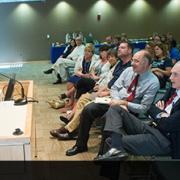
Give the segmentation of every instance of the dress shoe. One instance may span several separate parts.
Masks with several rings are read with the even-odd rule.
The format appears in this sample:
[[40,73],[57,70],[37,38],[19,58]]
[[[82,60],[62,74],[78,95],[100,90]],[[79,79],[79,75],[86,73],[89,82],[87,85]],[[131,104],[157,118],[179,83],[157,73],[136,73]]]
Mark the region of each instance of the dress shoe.
[[55,137],[56,138],[57,138],[59,133],[59,129],[54,129],[50,131],[51,136]]
[[70,122],[66,117],[62,116],[59,117],[61,121],[62,121],[66,124],[68,124]]
[[94,159],[96,161],[121,161],[125,160],[128,156],[128,154],[124,152],[120,151],[119,151],[115,153],[110,153],[110,151],[109,151],[103,155],[96,156]]
[[62,82],[62,80],[61,79],[57,79],[57,81],[53,83],[54,85],[57,84],[61,84]]
[[62,133],[58,134],[58,135],[57,139],[60,140],[76,140],[77,138],[78,137],[70,133],[63,133],[61,134]]
[[66,129],[64,128],[66,127],[61,127],[58,131],[59,134],[63,134],[68,133],[70,132]]
[[57,136],[58,140],[76,140],[77,138],[77,131],[76,130],[72,132],[70,132],[66,129],[63,127],[60,129],[59,128],[58,138]]
[[58,129],[51,130],[50,133],[53,137],[59,138],[60,137],[61,139],[61,135],[59,134],[63,134],[68,133],[70,132],[63,127],[62,127]]
[[79,147],[76,145],[74,146],[70,149],[66,151],[66,155],[68,156],[72,156],[78,154],[78,153],[87,152],[88,148],[87,150],[87,147]]
[[46,71],[44,71],[44,74],[51,74],[52,73],[54,69],[50,69]]
[[51,135],[59,140],[73,140],[77,139],[77,131],[74,131],[70,133],[68,130],[63,127],[60,127],[62,128],[51,130],[50,133]]

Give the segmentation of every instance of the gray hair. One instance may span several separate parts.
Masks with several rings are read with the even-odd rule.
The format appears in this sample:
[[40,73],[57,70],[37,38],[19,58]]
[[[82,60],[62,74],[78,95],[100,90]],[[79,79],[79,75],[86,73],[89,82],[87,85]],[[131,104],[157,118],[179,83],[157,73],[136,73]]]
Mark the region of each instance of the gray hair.
[[153,60],[152,61],[152,56],[151,55],[148,51],[144,50],[143,49],[144,54],[143,58],[150,64],[148,65],[151,65]]

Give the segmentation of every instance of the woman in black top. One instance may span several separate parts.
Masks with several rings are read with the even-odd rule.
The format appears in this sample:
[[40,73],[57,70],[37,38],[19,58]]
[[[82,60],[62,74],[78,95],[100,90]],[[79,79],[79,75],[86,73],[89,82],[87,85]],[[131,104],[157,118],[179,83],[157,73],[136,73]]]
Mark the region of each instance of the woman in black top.
[[61,56],[62,58],[66,58],[74,49],[76,46],[76,44],[75,39],[71,39],[69,43],[69,46],[68,44],[64,51],[62,55]]
[[152,64],[152,69],[151,69],[154,74],[158,77],[160,84],[160,88],[164,88],[169,77],[171,72],[170,73],[172,66],[172,61],[168,56],[168,50],[166,44],[161,43],[157,43],[159,44],[156,44],[154,48],[155,54],[155,59]]

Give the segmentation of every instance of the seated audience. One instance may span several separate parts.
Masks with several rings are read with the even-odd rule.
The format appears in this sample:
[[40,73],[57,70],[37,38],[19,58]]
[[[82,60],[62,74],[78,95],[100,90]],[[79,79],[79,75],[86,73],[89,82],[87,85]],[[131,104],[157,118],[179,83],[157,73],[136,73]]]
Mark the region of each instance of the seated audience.
[[80,96],[85,93],[93,89],[95,87],[93,86],[90,87],[91,84],[95,84],[94,85],[101,79],[102,80],[106,78],[107,76],[108,71],[110,70],[110,66],[111,66],[109,62],[108,61],[108,51],[109,47],[106,45],[104,45],[99,48],[100,53],[100,60],[96,62],[96,63],[92,72],[89,77],[83,77],[77,82],[76,89],[76,99],[79,99]]
[[161,43],[161,37],[158,33],[154,32],[156,33],[153,33],[152,38],[152,40],[155,44],[160,43]]
[[161,34],[160,38],[161,36],[161,43],[165,44],[169,44],[168,41],[166,34]]
[[111,35],[110,35],[105,38],[105,42],[101,43],[104,44],[106,44],[110,46],[110,48],[113,42],[113,39]]
[[177,47],[176,41],[171,41],[170,46],[170,50],[169,55],[172,60],[173,65],[174,64],[178,61],[180,60],[180,52],[178,48]]
[[[131,58],[127,61],[123,62],[123,59],[119,61],[118,62],[117,51],[113,49],[108,51],[108,58],[110,65],[111,63],[111,68],[105,78],[104,77],[102,78],[97,82],[93,92],[91,93],[87,93],[82,95],[78,101],[75,109],[75,113],[73,117],[69,123],[68,124],[68,120],[66,120],[67,124],[65,127],[61,127],[60,129],[57,129],[50,131],[50,134],[55,137],[56,137],[61,140],[73,139],[75,134],[74,132],[77,130],[79,124],[80,116],[81,113],[86,104],[93,101],[95,98],[96,97],[101,97],[108,96],[110,93],[110,91],[109,91],[111,87],[123,71],[125,69],[131,65]],[[130,55],[129,53],[128,56]]]
[[159,44],[156,44],[154,48],[155,54],[155,59],[153,60],[152,67],[151,69],[154,74],[158,77],[160,84],[160,88],[165,88],[166,84],[167,81],[170,75],[170,73],[172,66],[172,61],[169,57],[168,59],[168,55],[167,53],[168,51],[165,45],[161,43],[157,43]]
[[166,34],[167,40],[171,45],[172,42],[176,44],[177,44],[176,40],[174,38],[172,33],[170,32],[169,32]]
[[152,59],[155,59],[155,55],[154,50],[155,45],[153,41],[149,41],[145,46],[145,50],[147,50],[151,55]]
[[57,59],[56,63],[54,64],[53,65],[49,70],[43,72],[46,74],[51,74],[54,70],[54,74],[55,73],[57,77],[57,81],[54,83],[52,84],[57,84],[61,83],[65,81],[67,81],[67,75],[66,68],[70,66],[75,66],[75,64],[78,58],[83,55],[84,51],[84,47],[85,47],[82,43],[82,39],[79,37],[77,37],[75,41],[76,41],[76,45],[77,45],[71,53],[65,58],[61,58],[61,57]]
[[[117,50],[118,50],[119,45],[121,41],[121,36],[120,35],[116,35],[113,37],[112,46],[113,48]],[[124,40],[123,39],[123,41],[124,41]]]
[[121,35],[121,41],[128,41],[128,37],[126,33],[121,33],[120,37]]
[[[62,99],[68,97],[70,102],[69,101],[69,106],[73,104],[74,100],[75,87],[80,79],[83,78],[87,78],[91,76],[91,75],[94,71],[95,66],[97,63],[99,57],[98,56],[94,54],[94,48],[93,44],[89,43],[90,44],[86,44],[84,51],[84,55],[78,58],[77,62],[76,62],[74,70],[75,71],[74,75],[70,77],[67,83],[67,93],[65,94],[61,94],[60,97]],[[89,90],[93,88],[95,84],[95,82],[94,81],[90,81],[89,84]],[[107,72],[109,68],[109,63],[108,65],[108,69],[107,67],[106,70]]]
[[[152,60],[150,54],[146,50],[142,50],[138,52],[133,56],[132,66],[123,71],[122,73],[115,83],[111,88],[111,96],[112,100],[109,104],[89,103],[83,110],[80,117],[80,122],[79,126],[78,137],[75,145],[70,149],[66,151],[66,155],[69,156],[75,155],[79,153],[84,152],[88,150],[87,144],[89,137],[89,133],[91,125],[96,118],[103,116],[110,106],[116,105],[120,105],[129,111],[135,114],[140,114],[146,112],[149,108],[152,103],[156,93],[159,88],[159,82],[156,76],[149,70]],[[121,51],[130,51],[126,48]]]
[[[104,130],[110,133],[111,139],[108,139],[110,146],[110,150],[106,153],[102,155],[97,156],[95,160],[122,160],[128,157],[128,153],[136,155],[171,155],[172,158],[179,159],[180,157],[180,123],[179,119],[180,115],[180,61],[174,65],[171,71],[170,79],[172,83],[172,88],[167,91],[163,99],[157,102],[156,106],[154,105],[151,107],[148,113],[152,117],[154,122],[147,124],[142,121],[126,110],[120,106],[111,106],[106,114],[106,121]],[[125,135],[123,131],[125,131]]]

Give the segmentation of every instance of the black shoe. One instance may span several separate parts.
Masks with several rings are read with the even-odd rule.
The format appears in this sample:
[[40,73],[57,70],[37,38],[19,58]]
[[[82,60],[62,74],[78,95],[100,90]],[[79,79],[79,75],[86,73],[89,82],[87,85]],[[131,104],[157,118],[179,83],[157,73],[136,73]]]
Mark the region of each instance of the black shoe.
[[61,84],[62,83],[61,79],[58,79],[57,81],[52,84]]
[[61,84],[62,82],[62,80],[60,74],[57,74],[57,81],[52,84]]
[[64,93],[59,95],[59,99],[62,100],[68,98],[66,94]]
[[125,160],[128,156],[128,154],[124,152],[119,151],[118,153],[114,154],[110,154],[109,151],[103,155],[96,156],[94,159],[94,161],[120,161]]
[[70,122],[66,117],[62,116],[59,117],[61,121],[62,121],[66,124],[68,124]]
[[70,149],[66,151],[66,156],[72,156],[78,154],[78,153],[87,152],[88,148],[87,150],[87,147],[79,147],[76,145],[74,146]]
[[53,134],[55,134],[54,138],[55,137],[59,140],[76,140],[77,138],[77,132],[78,134],[77,130],[72,131],[74,132],[70,132],[66,129],[65,128],[65,127],[61,127],[60,129],[56,130],[57,129],[50,131],[50,132],[53,137]]
[[51,74],[52,73],[54,69],[50,68],[52,69],[50,69],[46,71],[44,71],[44,74]]
[[71,133],[61,133],[63,134],[59,133],[57,139],[60,140],[76,140],[77,138],[77,136]]

